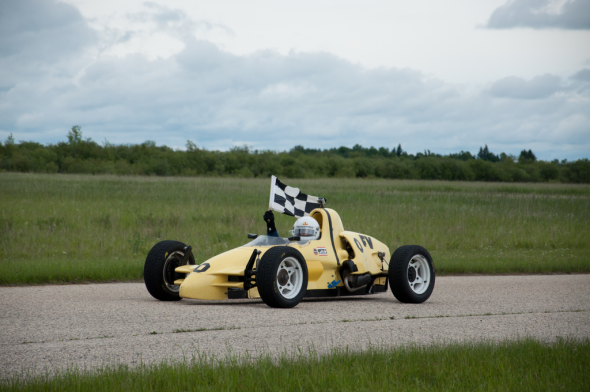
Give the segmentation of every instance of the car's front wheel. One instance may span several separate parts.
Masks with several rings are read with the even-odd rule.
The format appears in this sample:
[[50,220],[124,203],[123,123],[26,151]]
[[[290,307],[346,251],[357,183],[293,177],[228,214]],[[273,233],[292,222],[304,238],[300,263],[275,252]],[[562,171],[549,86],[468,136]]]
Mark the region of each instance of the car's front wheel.
[[[175,280],[186,278],[184,274],[175,273],[175,269],[181,265],[184,258],[186,245],[181,242],[167,240],[157,243],[150,251],[146,259],[144,267],[144,279],[147,290],[154,298],[164,301],[176,301],[182,299],[179,295],[179,286],[174,284]],[[195,264],[194,256],[191,254],[185,264]]]
[[269,306],[277,308],[291,308],[297,305],[303,298],[307,290],[308,278],[308,272],[305,260],[299,251],[289,247],[273,247],[264,254],[259,263],[256,273],[256,283],[261,299]]
[[390,286],[394,296],[401,302],[406,303],[421,303],[427,300],[431,295],[434,288],[435,280],[435,272],[432,258],[428,251],[422,247],[417,245],[407,245],[399,248],[395,251],[391,259],[388,273]]

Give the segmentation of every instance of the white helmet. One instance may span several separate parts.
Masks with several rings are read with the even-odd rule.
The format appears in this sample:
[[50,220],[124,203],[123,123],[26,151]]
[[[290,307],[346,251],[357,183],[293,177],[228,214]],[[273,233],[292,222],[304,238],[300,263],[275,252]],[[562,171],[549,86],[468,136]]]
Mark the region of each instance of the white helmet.
[[300,236],[302,240],[305,239],[315,240],[319,238],[320,234],[320,227],[317,221],[313,217],[306,216],[298,219],[294,224],[293,229],[291,232],[293,236]]

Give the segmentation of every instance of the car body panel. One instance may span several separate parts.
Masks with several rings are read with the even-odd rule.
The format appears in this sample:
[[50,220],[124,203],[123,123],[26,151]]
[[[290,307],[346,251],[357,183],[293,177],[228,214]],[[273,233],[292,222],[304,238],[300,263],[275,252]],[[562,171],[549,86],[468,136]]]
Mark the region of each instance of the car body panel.
[[360,274],[369,273],[373,275],[381,273],[383,268],[388,266],[386,262],[384,267],[382,262],[377,253],[382,252],[385,254],[383,258],[386,260],[390,260],[389,248],[381,242],[370,236],[354,232],[346,231],[340,232],[340,238],[350,244],[354,252],[354,256],[351,260],[354,262],[358,269],[358,271],[352,274]]
[[[228,251],[214,257],[195,267],[178,267],[175,272],[188,273],[186,278],[174,282],[180,285],[179,297],[208,300],[228,299],[228,291],[244,289],[243,277],[246,266],[255,249],[261,252],[254,266],[254,270],[258,262],[265,252],[278,244],[295,248],[305,258],[308,270],[308,283],[307,290],[318,290],[335,289],[339,286],[343,286],[339,272],[343,261],[349,259],[349,253],[346,249],[347,242],[351,244],[354,250],[354,256],[352,260],[358,267],[358,273],[378,274],[383,272],[381,262],[377,255],[378,252],[385,252],[389,260],[389,249],[382,243],[371,237],[344,230],[341,219],[336,211],[328,208],[319,208],[311,211],[310,216],[317,220],[320,226],[321,236],[317,240],[293,242],[279,238],[262,236],[248,244]],[[248,290],[247,298],[259,298],[258,290],[254,288]],[[384,278],[377,278],[375,284],[385,284]],[[270,245],[265,243],[275,243]]]

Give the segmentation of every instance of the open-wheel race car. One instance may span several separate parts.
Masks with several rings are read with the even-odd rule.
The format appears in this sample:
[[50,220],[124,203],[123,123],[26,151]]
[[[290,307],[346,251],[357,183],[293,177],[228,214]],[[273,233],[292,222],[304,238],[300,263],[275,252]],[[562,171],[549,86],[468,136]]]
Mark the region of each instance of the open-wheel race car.
[[375,294],[387,291],[388,284],[395,298],[404,303],[422,303],[430,297],[435,283],[435,272],[431,254],[421,246],[413,245],[401,246],[391,256],[388,246],[370,236],[345,230],[338,212],[322,206],[307,213],[319,223],[320,231],[318,239],[305,240],[298,236],[286,238],[248,234],[249,243],[216,256],[196,266],[191,247],[177,241],[163,241],[156,244],[147,255],[144,270],[144,276],[146,287],[152,296],[162,301],[175,301],[184,298],[207,300],[215,300],[249,298],[260,298],[269,306],[279,308],[290,308],[295,306],[305,297],[326,297]]

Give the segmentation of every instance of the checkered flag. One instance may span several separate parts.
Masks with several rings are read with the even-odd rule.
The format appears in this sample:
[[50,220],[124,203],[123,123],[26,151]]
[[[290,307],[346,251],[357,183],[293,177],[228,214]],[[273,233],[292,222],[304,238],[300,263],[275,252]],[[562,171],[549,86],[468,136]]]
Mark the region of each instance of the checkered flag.
[[281,182],[273,175],[271,179],[271,185],[269,209],[288,215],[293,216],[298,218],[309,215],[312,210],[316,208],[322,207],[326,200],[320,197],[311,196],[301,193],[300,189],[287,186]]

